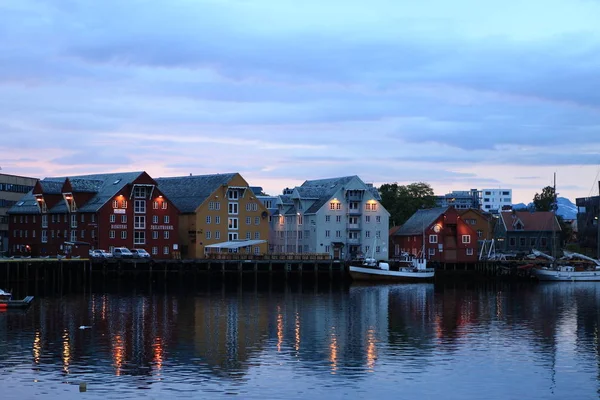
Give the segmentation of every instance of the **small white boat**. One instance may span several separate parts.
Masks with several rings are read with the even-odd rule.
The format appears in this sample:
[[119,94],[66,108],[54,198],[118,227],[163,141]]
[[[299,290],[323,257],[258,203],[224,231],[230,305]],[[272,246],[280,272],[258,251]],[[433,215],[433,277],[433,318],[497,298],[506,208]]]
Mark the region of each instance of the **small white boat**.
[[[552,261],[551,265],[547,267],[539,267],[532,270],[533,274],[540,280],[545,281],[600,281],[600,261],[579,253],[564,251],[563,260],[579,260],[591,261],[594,265],[579,266],[571,265],[564,265],[556,264],[554,259],[546,255],[546,257]],[[534,250],[534,254],[543,257],[543,253]]]
[[0,290],[0,301],[7,301],[12,299],[12,294],[1,289]]
[[408,258],[398,263],[398,266],[391,269],[389,262],[377,262],[373,259],[367,259],[361,264],[349,266],[349,273],[353,280],[387,281],[390,282],[426,282],[434,279],[435,271],[433,268],[427,268],[427,263],[425,259],[415,258]]

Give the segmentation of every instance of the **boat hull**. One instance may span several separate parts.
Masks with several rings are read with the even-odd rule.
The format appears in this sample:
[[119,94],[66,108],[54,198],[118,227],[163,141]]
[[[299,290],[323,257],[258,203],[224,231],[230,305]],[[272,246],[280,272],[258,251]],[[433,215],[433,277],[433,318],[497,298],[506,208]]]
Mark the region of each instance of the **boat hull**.
[[28,296],[21,300],[4,300],[0,301],[0,310],[7,309],[22,309],[26,308],[30,306],[32,301],[33,301],[33,296]]
[[549,269],[537,269],[533,271],[538,280],[543,281],[600,281],[600,271],[560,271]]
[[433,270],[423,271],[395,271],[372,268],[353,266],[349,266],[349,273],[353,280],[368,281],[406,282],[425,282],[433,280],[435,272]]

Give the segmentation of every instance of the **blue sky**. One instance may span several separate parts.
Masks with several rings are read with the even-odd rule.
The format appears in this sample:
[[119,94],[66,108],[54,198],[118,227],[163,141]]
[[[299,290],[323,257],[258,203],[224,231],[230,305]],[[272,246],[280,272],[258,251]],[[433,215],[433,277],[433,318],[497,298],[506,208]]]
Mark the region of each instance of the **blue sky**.
[[253,185],[262,186],[272,194],[310,179],[356,174],[369,183],[428,181],[437,193],[474,188],[513,188],[515,202],[527,202],[556,176],[559,194],[572,199],[596,194],[600,156],[600,0],[493,1],[458,0],[390,1],[187,0],[151,1],[3,0],[0,5],[0,165],[3,173],[42,177],[114,171],[147,170],[153,177],[238,171]]

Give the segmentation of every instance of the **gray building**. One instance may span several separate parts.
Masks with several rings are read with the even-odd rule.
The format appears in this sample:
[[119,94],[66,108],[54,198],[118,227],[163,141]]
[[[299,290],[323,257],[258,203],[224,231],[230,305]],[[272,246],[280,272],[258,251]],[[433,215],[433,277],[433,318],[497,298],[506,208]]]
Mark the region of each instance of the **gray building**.
[[447,194],[439,196],[436,196],[436,205],[439,207],[447,207],[452,206],[456,209],[470,209],[468,208],[481,209],[481,198],[482,194],[480,190],[475,189],[471,189],[468,191],[453,191]]
[[[284,189],[284,194],[277,196],[275,204],[271,203],[269,208],[274,210],[271,216],[272,239],[272,253],[326,253],[337,259],[349,259],[362,256],[384,259],[388,258],[388,242],[389,213],[380,203],[381,198],[377,190],[373,185],[364,183],[357,175],[335,178],[306,181],[299,187]],[[273,200],[265,198],[263,204],[267,201]]]
[[16,175],[0,174],[0,255],[5,253],[9,248],[8,238],[9,236],[8,217],[7,212],[16,202],[33,188],[38,179],[36,178],[17,176]]

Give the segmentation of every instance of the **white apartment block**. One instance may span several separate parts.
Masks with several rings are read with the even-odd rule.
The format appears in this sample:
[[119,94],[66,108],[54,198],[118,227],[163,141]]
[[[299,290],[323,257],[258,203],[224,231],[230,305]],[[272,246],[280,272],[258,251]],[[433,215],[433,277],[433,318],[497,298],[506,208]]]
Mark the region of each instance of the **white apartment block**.
[[369,184],[365,184],[358,176],[336,178],[306,181],[300,186],[290,189],[285,189],[283,195],[277,196],[277,210],[271,214],[272,241],[270,250],[274,253],[326,253],[335,258],[345,260],[360,256],[388,259],[388,244],[389,212],[381,205],[378,190]]
[[490,212],[497,212],[502,209],[503,206],[508,206],[512,205],[512,189],[482,189],[481,194],[481,207],[483,211]]

